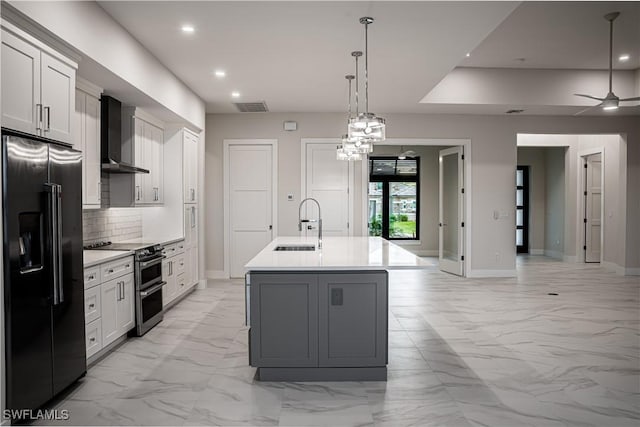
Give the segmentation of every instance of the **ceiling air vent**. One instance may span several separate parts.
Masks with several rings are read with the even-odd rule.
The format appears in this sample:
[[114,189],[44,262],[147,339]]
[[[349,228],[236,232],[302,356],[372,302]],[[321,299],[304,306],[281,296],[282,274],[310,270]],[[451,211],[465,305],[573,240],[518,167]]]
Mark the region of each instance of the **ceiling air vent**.
[[251,113],[254,112],[268,112],[268,108],[265,100],[260,102],[248,102],[234,103],[234,104],[240,112],[246,113],[247,112]]

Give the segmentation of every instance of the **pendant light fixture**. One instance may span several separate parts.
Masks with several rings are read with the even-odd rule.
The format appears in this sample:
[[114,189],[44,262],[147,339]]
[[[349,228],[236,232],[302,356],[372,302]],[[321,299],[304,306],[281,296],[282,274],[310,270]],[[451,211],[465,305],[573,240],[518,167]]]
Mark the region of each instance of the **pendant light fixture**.
[[[370,17],[363,17],[358,21],[365,26],[365,113],[356,113],[356,117],[350,119],[348,126],[348,138],[372,144],[373,143],[385,141],[385,119],[377,116],[373,113],[369,112],[368,97],[368,26],[375,21]],[[356,107],[358,102],[358,83],[356,77]]]

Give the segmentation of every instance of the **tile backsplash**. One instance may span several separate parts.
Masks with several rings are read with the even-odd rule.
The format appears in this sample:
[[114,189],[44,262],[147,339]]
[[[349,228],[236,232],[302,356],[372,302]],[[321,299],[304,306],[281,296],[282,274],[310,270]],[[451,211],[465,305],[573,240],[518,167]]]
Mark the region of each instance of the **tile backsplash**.
[[133,208],[109,208],[111,209],[83,210],[83,240],[85,245],[100,240],[108,240],[114,242],[118,242],[142,237],[142,214],[139,209]]

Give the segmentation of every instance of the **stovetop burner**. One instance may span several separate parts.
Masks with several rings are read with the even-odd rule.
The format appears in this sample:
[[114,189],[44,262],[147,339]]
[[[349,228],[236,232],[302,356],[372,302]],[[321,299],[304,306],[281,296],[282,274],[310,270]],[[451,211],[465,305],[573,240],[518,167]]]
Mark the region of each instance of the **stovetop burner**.
[[87,250],[104,250],[127,251],[134,251],[151,250],[151,252],[156,252],[158,244],[156,243],[123,243],[117,242],[113,243],[109,241],[98,241],[82,247]]
[[90,244],[83,246],[83,249],[87,250],[98,249],[103,247],[106,246],[112,245],[112,241],[97,241]]

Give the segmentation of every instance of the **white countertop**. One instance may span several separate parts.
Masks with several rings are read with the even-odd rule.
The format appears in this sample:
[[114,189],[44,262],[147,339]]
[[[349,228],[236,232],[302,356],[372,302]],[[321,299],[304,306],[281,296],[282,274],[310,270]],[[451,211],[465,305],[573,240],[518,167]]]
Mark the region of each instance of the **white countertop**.
[[317,237],[278,237],[269,244],[244,266],[248,270],[263,271],[334,270],[375,270],[406,269],[420,269],[427,268],[430,264],[403,248],[379,237],[323,237],[323,248],[315,251],[276,251],[272,250],[278,245],[297,244],[313,244],[317,246]]
[[114,260],[124,257],[133,255],[133,251],[126,251],[104,250],[83,250],[83,256],[84,268],[90,267],[95,265]]

